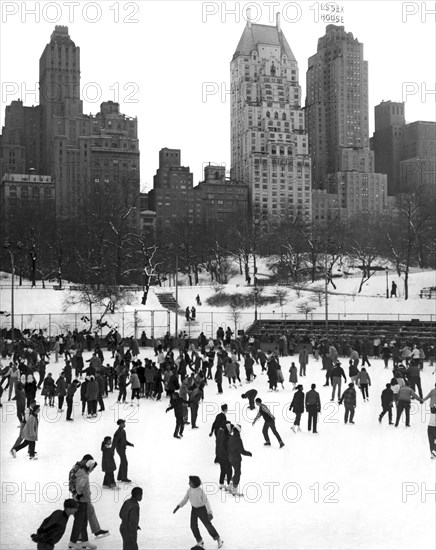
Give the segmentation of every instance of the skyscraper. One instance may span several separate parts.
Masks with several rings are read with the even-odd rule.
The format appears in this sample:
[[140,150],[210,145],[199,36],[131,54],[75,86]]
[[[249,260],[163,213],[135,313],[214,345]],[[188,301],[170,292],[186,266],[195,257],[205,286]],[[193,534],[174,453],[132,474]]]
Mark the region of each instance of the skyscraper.
[[317,53],[309,58],[306,80],[307,92],[305,107],[307,129],[309,137],[309,147],[312,160],[313,178],[313,188],[326,189],[326,176],[342,170],[343,149],[354,149],[367,150],[366,156],[371,156],[369,151],[368,104],[368,63],[363,58],[363,45],[349,33],[345,31],[343,26],[327,25],[326,34],[318,40]]
[[309,149],[312,160],[312,173],[314,189],[327,191],[326,195],[321,194],[317,196],[317,211],[323,211],[322,204],[334,194],[338,196],[337,205],[341,216],[382,213],[387,206],[387,176],[374,171],[374,154],[369,148],[368,109],[368,64],[363,58],[363,45],[341,26],[327,25],[326,34],[318,40],[317,53],[309,58],[307,74],[306,121],[309,138]]
[[[95,115],[84,115],[82,101],[80,97],[80,49],[72,40],[66,26],[57,25],[40,58],[39,73],[40,106],[24,107],[21,100],[14,101],[6,109],[5,123],[0,141],[0,175],[15,173],[21,174],[31,169],[37,174],[51,176],[55,186],[56,218],[72,218],[80,214],[81,207],[87,200],[91,192],[95,195],[101,190],[114,192],[111,205],[120,200],[133,209],[139,200],[140,185],[139,170],[139,144],[137,134],[137,119],[119,113],[119,104],[111,101],[101,103],[101,111]],[[139,224],[139,208],[129,218],[130,225]]]
[[231,62],[231,158],[233,179],[247,184],[249,192],[249,203],[254,220],[268,215],[269,219],[286,211],[307,218],[311,217],[311,163],[308,151],[308,142],[301,103],[301,88],[299,84],[298,63],[281,29],[279,14],[275,26],[252,24],[248,13],[248,20]]

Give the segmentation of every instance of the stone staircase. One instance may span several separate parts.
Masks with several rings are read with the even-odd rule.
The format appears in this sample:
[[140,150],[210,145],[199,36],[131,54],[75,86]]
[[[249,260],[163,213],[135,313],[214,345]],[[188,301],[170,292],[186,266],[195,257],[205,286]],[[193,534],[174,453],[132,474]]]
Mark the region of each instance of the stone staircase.
[[178,315],[184,315],[185,311],[179,306],[174,297],[173,293],[169,292],[161,292],[156,294],[160,304],[167,309],[173,312],[177,311]]

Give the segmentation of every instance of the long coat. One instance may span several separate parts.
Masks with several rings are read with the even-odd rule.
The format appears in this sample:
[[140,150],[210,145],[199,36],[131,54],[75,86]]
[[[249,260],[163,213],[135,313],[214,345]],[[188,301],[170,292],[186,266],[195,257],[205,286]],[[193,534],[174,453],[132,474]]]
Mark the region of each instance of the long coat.
[[293,411],[295,414],[304,413],[304,401],[305,395],[303,391],[298,390],[294,395],[293,399],[289,408],[289,410]]
[[22,438],[28,441],[38,441],[38,428],[39,422],[37,416],[31,413],[24,426],[22,432]]

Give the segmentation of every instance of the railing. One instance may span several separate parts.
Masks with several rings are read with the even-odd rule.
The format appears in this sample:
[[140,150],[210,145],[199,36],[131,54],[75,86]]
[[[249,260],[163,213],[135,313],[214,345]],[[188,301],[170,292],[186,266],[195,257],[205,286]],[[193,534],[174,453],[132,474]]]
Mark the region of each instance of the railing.
[[[162,338],[167,331],[174,335],[175,327],[175,312],[166,310],[136,310],[105,315],[103,321],[107,323],[104,327],[94,327],[103,338],[111,328],[116,328],[124,338],[132,336],[139,338],[144,330],[148,338]],[[215,337],[217,331],[220,326],[225,330],[229,326],[234,333],[241,329],[245,331],[249,329],[255,320],[254,310],[246,312],[238,312],[236,317],[228,311],[197,311],[196,320],[187,321],[182,315],[178,314],[178,326],[180,331],[186,331],[189,337],[196,338],[202,332],[208,337]],[[71,313],[37,313],[15,314],[14,327],[20,330],[43,330],[46,335],[51,337],[76,329],[80,331],[90,327],[86,312],[73,312]],[[329,312],[329,322],[337,324],[342,322],[359,321],[367,324],[384,322],[395,323],[400,327],[402,323],[407,324],[414,320],[421,322],[436,324],[436,314],[401,314],[379,313],[341,313]],[[257,320],[261,323],[270,321],[290,323],[304,321],[304,324],[324,322],[326,317],[322,313],[298,314],[277,312],[273,311],[268,313],[257,312]],[[0,315],[0,329],[11,329],[11,316]],[[94,325],[99,316],[95,313],[93,319]]]

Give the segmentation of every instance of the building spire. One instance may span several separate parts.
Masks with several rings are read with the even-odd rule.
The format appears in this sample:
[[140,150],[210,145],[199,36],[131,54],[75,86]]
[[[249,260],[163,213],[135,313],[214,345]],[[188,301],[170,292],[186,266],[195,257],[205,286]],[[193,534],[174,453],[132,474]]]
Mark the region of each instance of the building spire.
[[276,26],[278,31],[281,31],[281,19],[280,12],[277,12],[276,15]]
[[251,19],[251,9],[250,6],[247,10],[246,14],[247,22],[248,27],[251,28],[252,24]]

